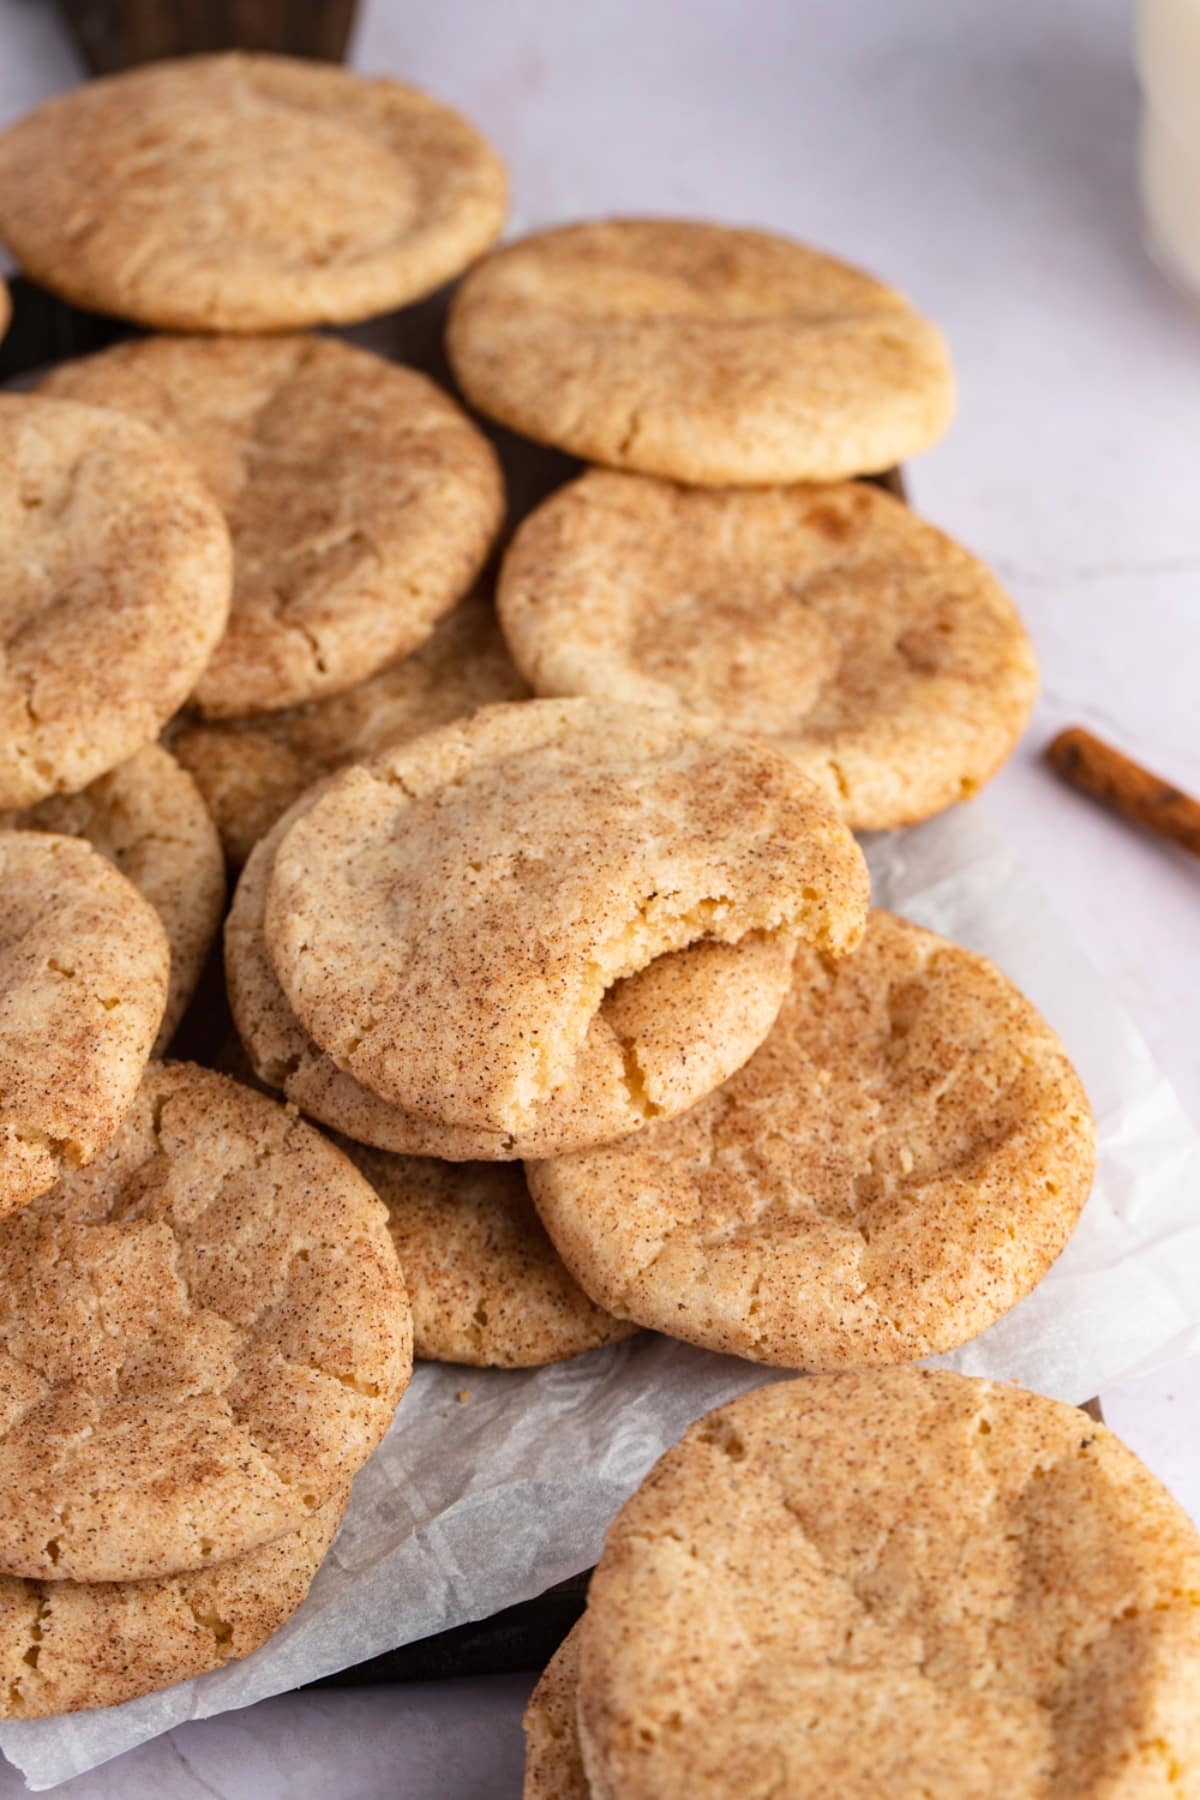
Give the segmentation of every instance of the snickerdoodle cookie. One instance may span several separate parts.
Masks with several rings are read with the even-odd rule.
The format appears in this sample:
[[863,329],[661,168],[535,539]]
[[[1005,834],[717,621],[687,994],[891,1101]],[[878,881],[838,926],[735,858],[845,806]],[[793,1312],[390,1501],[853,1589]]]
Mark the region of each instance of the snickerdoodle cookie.
[[220,332],[264,331],[369,318],[432,292],[485,250],[501,230],[507,198],[504,168],[481,136],[453,110],[402,82],[361,76],[326,64],[268,55],[229,54],[156,62],[88,83],[46,101],[0,136],[0,237],[34,279],[76,304],[170,330]]
[[256,1076],[313,1118],[361,1142],[386,1150],[462,1162],[556,1155],[626,1136],[654,1117],[673,1116],[699,1100],[741,1066],[765,1038],[789,988],[793,943],[783,935],[755,932],[733,945],[705,941],[661,957],[606,990],[567,1081],[536,1104],[519,1132],[441,1123],[393,1105],[365,1087],[318,1047],[297,1019],[278,979],[264,940],[264,918],[277,849],[291,827],[316,801],[319,789],[300,799],[255,848],[239,882],[225,928],[225,973],[233,1018]]
[[531,1201],[522,1167],[513,1163],[454,1163],[375,1150],[343,1140],[342,1146],[387,1206],[389,1227],[411,1296],[415,1356],[420,1359],[503,1368],[535,1367],[562,1360],[633,1335],[639,1328],[614,1318],[592,1303],[566,1270],[548,1238]]
[[1011,752],[1028,719],[1038,684],[1033,650],[1011,601],[985,566],[888,494],[866,483],[707,492],[614,472],[592,471],[557,492],[523,523],[505,559],[496,595],[500,618],[516,662],[539,694],[586,694],[650,705],[680,705],[779,743],[798,759],[855,828],[878,829],[911,824],[978,790]]
[[350,762],[364,760],[391,745],[420,735],[487,704],[527,698],[529,689],[513,664],[499,630],[490,600],[481,591],[446,614],[421,648],[339,695],[301,707],[240,720],[183,722],[171,733],[171,750],[195,778],[213,816],[229,861],[239,867],[283,812],[313,783]]
[[225,896],[225,874],[220,839],[196,784],[163,747],[152,743],[77,794],[55,796],[24,812],[0,816],[0,828],[23,828],[83,838],[109,858],[154,908],[165,928],[171,953],[167,1001],[154,1050],[160,1054],[172,1037],[198,981],[208,951],[220,924]]
[[899,1362],[954,1348],[983,1330],[1035,1286],[1062,1250],[1086,1201],[1095,1165],[1094,1128],[1086,1095],[1059,1039],[1000,971],[986,959],[884,912],[873,912],[861,948],[837,964],[801,946],[790,994],[767,1041],[739,1073],[685,1116],[653,1125],[628,1144],[531,1166],[531,1189],[556,1247],[587,1292],[607,1310],[705,1346],[792,1368],[823,1369]]
[[698,484],[751,484],[834,479],[886,469],[937,441],[953,407],[953,377],[940,333],[890,287],[809,247],[766,232],[682,220],[618,219],[559,227],[525,238],[492,254],[465,279],[452,304],[447,347],[458,379],[473,404],[511,429],[594,462]]
[[185,457],[142,424],[98,408],[32,395],[0,394],[0,807],[22,807],[55,792],[75,792],[152,740],[193,688],[225,627],[233,571],[229,534],[216,504]]
[[542,1673],[522,1716],[526,1749],[522,1800],[589,1800],[589,1790],[580,1748],[576,1712],[581,1624],[574,1626]]
[[69,1174],[0,1230],[0,1570],[29,1578],[118,1582],[213,1566],[294,1530],[348,1481],[384,1435],[411,1369],[411,1316],[383,1207],[362,1177],[334,1146],[274,1101],[196,1065],[151,1065],[116,1138],[88,1169]]
[[419,646],[445,612],[466,593],[484,562],[501,520],[504,494],[493,448],[453,401],[426,376],[339,341],[303,335],[271,338],[147,338],[59,367],[42,386],[44,394],[119,410],[156,429],[192,462],[225,513],[234,547],[233,601],[228,626],[191,698],[203,713],[224,717],[292,706],[345,689]]
[[348,1494],[344,1489],[316,1509],[299,1529],[211,1568],[141,1582],[40,1582],[0,1576],[0,1719],[38,1718],[118,1704],[191,1678],[252,1653],[271,1637],[303,1601],[338,1527]]
[[[534,1122],[539,1105],[570,1079],[607,989],[666,954],[703,941],[733,944],[754,932],[805,937],[835,956],[853,950],[863,929],[868,889],[865,863],[849,832],[783,752],[676,714],[575,699],[494,707],[340,774],[282,837],[268,889],[264,935],[280,984],[304,1028],[341,1068],[391,1103],[438,1121],[515,1134]],[[634,1066],[626,1083],[636,1096],[644,1079]]]
[[947,1373],[898,1370],[786,1382],[750,1393],[702,1419],[665,1455],[610,1529],[579,1636],[578,1722],[590,1792],[596,1800],[723,1800],[731,1794],[816,1795],[897,1800],[1074,1800],[1193,1793],[1200,1782],[1200,1539],[1184,1512],[1117,1437],[1076,1409],[1003,1385]]
[[162,924],[149,902],[95,848],[71,838],[29,831],[0,830],[0,1185],[0,1217],[26,1204],[68,1172],[92,1161],[114,1137],[136,1092],[163,1016],[168,988],[169,948]]

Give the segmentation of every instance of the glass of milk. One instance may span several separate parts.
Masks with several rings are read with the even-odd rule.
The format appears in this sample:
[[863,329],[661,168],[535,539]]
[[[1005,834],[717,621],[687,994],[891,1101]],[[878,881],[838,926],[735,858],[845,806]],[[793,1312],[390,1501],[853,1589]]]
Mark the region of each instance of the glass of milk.
[[1144,98],[1140,163],[1142,198],[1148,249],[1171,280],[1200,300],[1200,0],[1138,0],[1136,55]]

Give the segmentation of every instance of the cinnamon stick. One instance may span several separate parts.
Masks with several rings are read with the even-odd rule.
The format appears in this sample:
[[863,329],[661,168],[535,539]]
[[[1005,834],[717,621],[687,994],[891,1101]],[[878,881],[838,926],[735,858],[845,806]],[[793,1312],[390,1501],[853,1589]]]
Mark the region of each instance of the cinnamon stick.
[[1136,823],[1200,856],[1200,803],[1173,784],[1147,770],[1084,728],[1072,727],[1059,734],[1046,749],[1047,760],[1064,779]]

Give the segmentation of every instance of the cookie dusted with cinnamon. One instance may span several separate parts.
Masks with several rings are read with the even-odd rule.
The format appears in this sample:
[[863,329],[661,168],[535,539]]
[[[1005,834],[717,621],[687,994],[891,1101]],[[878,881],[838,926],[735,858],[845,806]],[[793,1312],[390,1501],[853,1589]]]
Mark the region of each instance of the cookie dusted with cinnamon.
[[316,789],[296,803],[255,848],[239,881],[225,928],[226,979],[233,1020],[256,1075],[311,1117],[361,1143],[404,1155],[436,1157],[456,1162],[499,1161],[554,1155],[612,1141],[641,1129],[651,1117],[674,1116],[701,1098],[744,1063],[768,1033],[789,987],[793,944],[787,936],[756,932],[734,944],[701,942],[664,956],[606,990],[568,1080],[537,1104],[519,1131],[445,1123],[397,1106],[366,1087],[317,1045],[297,1019],[281,986],[265,942],[264,920],[276,853],[292,824],[305,815],[322,790]]
[[1095,1164],[1095,1130],[1085,1091],[1058,1037],[989,960],[887,913],[873,912],[857,953],[836,963],[803,946],[796,957],[791,991],[767,1040],[738,1074],[688,1113],[607,1149],[530,1165],[531,1189],[556,1247],[585,1290],[611,1311],[705,1347],[787,1367],[816,1370],[902,1362],[958,1347],[999,1318],[1036,1285],[1066,1244],[1090,1190]]
[[115,1138],[89,1167],[69,1173],[0,1230],[0,1571],[28,1579],[123,1583],[211,1568],[298,1530],[353,1477],[386,1432],[411,1371],[411,1314],[383,1207],[367,1183],[336,1148],[282,1106],[213,1072],[181,1063],[151,1065]]
[[699,1421],[662,1459],[610,1528],[580,1629],[577,1715],[589,1793],[598,1800],[726,1800],[730,1794],[826,1795],[897,1800],[1092,1800],[1097,1794],[1145,1797],[1192,1792],[1200,1779],[1200,1539],[1185,1513],[1119,1439],[1076,1409],[1012,1387],[947,1373],[897,1370],[783,1382],[742,1397]]
[[186,714],[170,732],[170,748],[195,779],[214,818],[230,863],[244,865],[254,846],[308,787],[345,765],[370,758],[391,745],[412,739],[486,705],[527,698],[530,690],[509,656],[488,595],[479,591],[443,617],[423,645],[366,680],[334,696],[301,706],[236,720],[198,720]]
[[170,1041],[199,980],[206,956],[220,925],[225,896],[224,860],[217,832],[196,784],[161,745],[151,744],[77,794],[55,796],[23,812],[0,816],[0,827],[41,831],[83,838],[108,858],[153,906],[166,931],[170,954],[167,1002],[153,1050],[160,1055]]
[[848,265],[778,234],[695,221],[627,217],[555,227],[502,247],[470,273],[452,302],[447,345],[459,384],[478,409],[517,432],[592,462],[694,484],[745,485],[831,480],[885,470],[937,442],[951,417],[955,384],[942,335],[891,287]]
[[192,691],[225,628],[231,595],[232,557],[228,531],[216,503],[184,457],[144,424],[98,408],[36,395],[0,395],[0,808],[25,807],[53,793],[74,793],[149,743]]
[[791,753],[855,829],[885,829],[915,823],[978,791],[1012,752],[1028,720],[1038,687],[1033,649],[1011,600],[983,564],[892,496],[864,482],[714,492],[594,469],[562,488],[523,523],[505,558],[496,592],[502,626],[519,667],[540,694],[588,694],[645,705],[679,707],[770,739]]
[[42,1718],[118,1704],[195,1677],[253,1653],[279,1629],[303,1601],[336,1532],[349,1492],[343,1489],[315,1510],[299,1529],[208,1569],[137,1582],[30,1581],[0,1575],[0,1719]]
[[583,1628],[580,1622],[568,1634],[542,1673],[526,1707],[522,1722],[526,1741],[523,1800],[589,1800],[590,1792],[580,1750],[576,1712],[580,1640]]
[[0,925],[0,1218],[26,1205],[64,1175],[88,1165],[111,1143],[134,1099],[163,1018],[168,994],[169,945],[162,923],[149,901],[91,844],[44,832],[0,830],[0,887],[4,900]]
[[639,1328],[611,1316],[590,1301],[562,1264],[535,1211],[519,1164],[456,1163],[377,1151],[342,1139],[343,1148],[387,1206],[389,1229],[411,1294],[416,1358],[496,1368],[539,1368],[633,1336]]
[[224,718],[294,706],[346,689],[422,645],[440,618],[470,589],[491,547],[503,516],[503,488],[495,452],[458,406],[425,375],[337,340],[305,336],[263,338],[150,337],[59,367],[41,386],[44,394],[117,410],[154,428],[188,458],[222,507],[234,546],[234,581],[230,621],[191,697],[203,714]]
[[[608,990],[666,955],[702,944],[735,945],[753,934],[807,938],[835,957],[854,948],[862,931],[869,888],[864,860],[851,835],[785,755],[762,743],[663,713],[571,699],[492,708],[340,775],[292,825],[277,848],[266,900],[263,935],[279,981],[301,1024],[337,1065],[390,1103],[441,1122],[514,1135],[571,1079]],[[644,1085],[633,1067],[625,1089],[635,1099]]]
[[477,131],[452,109],[407,84],[295,58],[234,53],[154,62],[93,81],[45,101],[0,135],[0,236],[26,271],[65,300],[158,329],[219,333],[267,331],[368,319],[422,297],[456,276],[500,235],[508,185],[501,161]]

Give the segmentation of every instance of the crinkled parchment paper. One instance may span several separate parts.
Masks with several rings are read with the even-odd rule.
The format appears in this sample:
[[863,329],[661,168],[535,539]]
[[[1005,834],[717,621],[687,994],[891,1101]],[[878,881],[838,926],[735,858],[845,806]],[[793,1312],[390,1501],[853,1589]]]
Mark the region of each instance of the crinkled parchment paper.
[[[596,1560],[607,1523],[659,1455],[695,1416],[771,1375],[750,1365],[648,1336],[564,1364],[528,1374],[420,1367],[386,1441],[360,1476],[342,1531],[303,1608],[270,1644],[250,1659],[175,1688],[107,1711],[0,1726],[0,1748],[37,1789],[50,1787],[182,1722],[240,1707],[402,1644],[529,1597]],[[869,846],[876,901],[991,956],[1035,1002],[1062,1035],[1085,1080],[1100,1126],[1100,1166],[1096,1187],[1069,1248],[1037,1291],[983,1336],[942,1362],[964,1371],[1015,1380],[1046,1394],[1078,1403],[1107,1386],[1200,1347],[1200,1143],[1144,1045],[984,814],[965,808],[908,833],[877,837]]]

